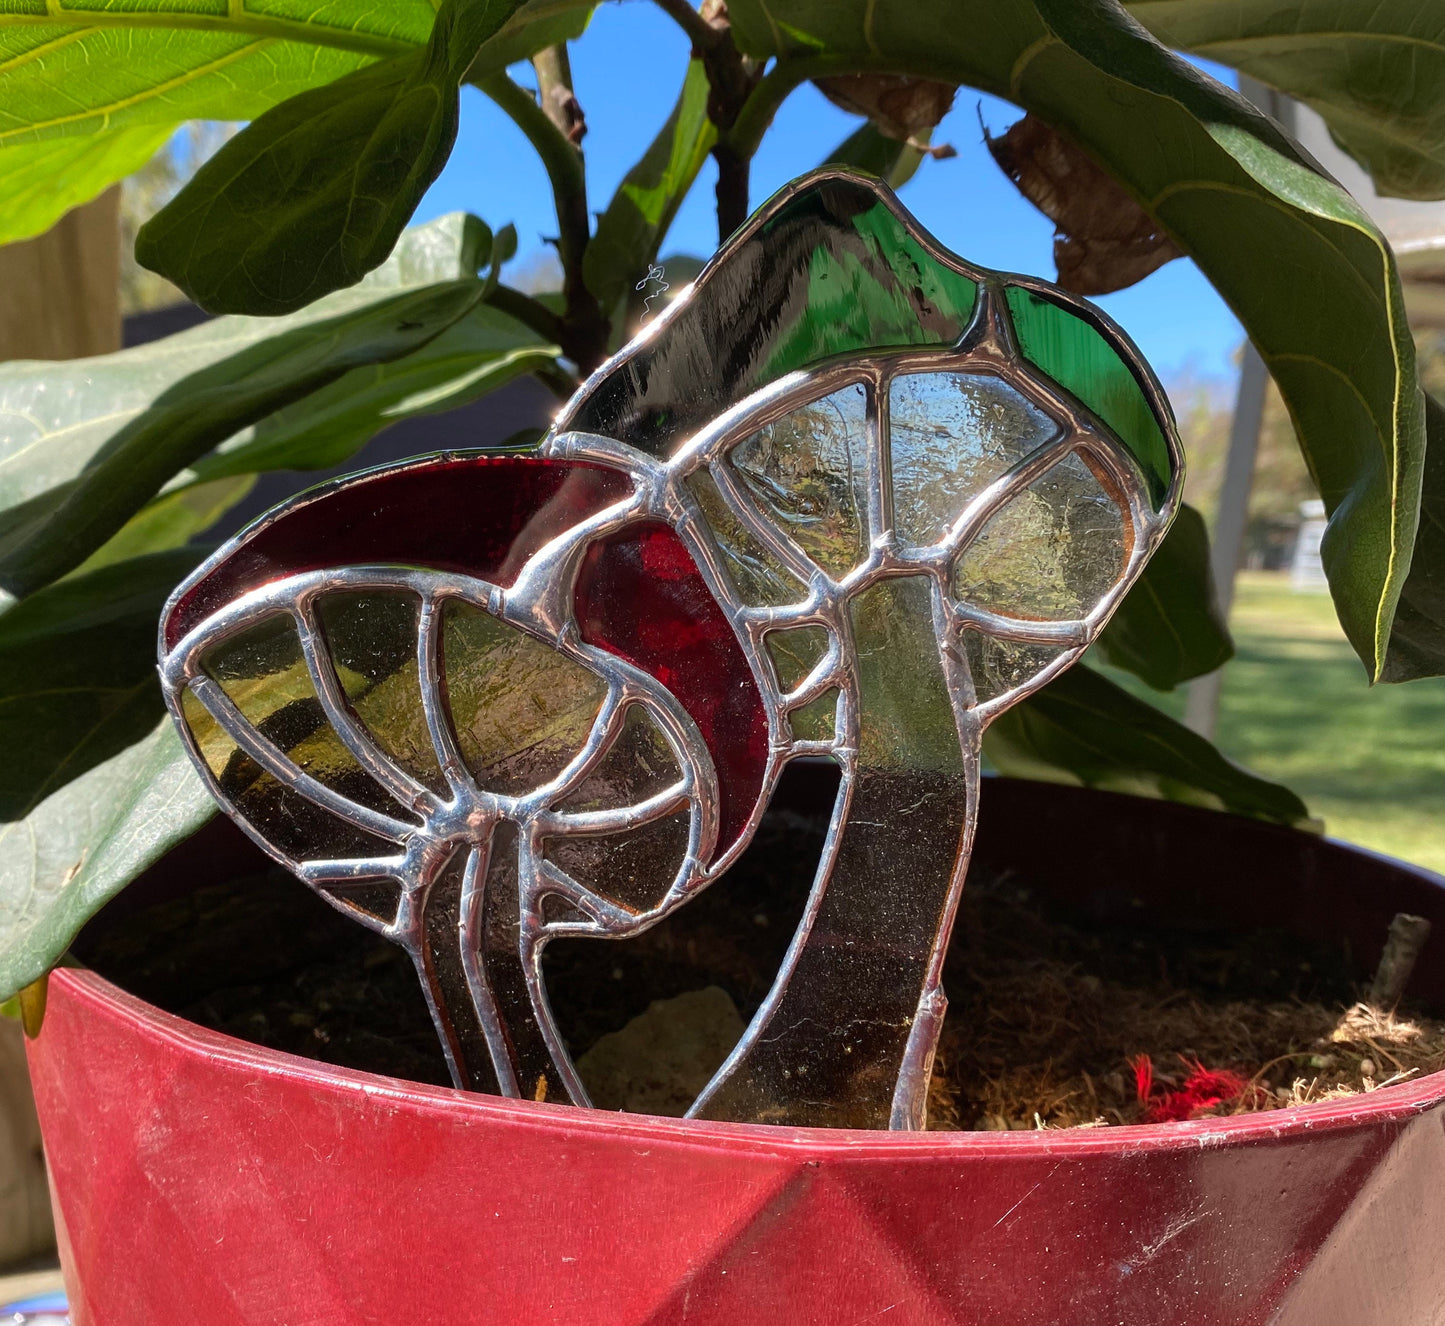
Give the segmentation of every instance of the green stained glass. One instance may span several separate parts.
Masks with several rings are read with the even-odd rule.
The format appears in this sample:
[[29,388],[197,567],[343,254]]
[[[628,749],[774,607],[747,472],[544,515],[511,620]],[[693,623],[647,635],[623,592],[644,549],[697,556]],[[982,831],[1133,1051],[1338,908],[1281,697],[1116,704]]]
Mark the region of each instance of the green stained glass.
[[741,398],[787,375],[838,357],[912,346],[949,346],[958,342],[970,323],[978,298],[978,284],[964,264],[947,262],[915,237],[898,205],[861,179],[832,178],[765,206],[766,220],[734,241],[726,262],[712,265],[685,306],[670,314],[666,335],[640,341],[577,401],[560,413],[553,431],[574,429],[620,438],[648,454],[662,457]]
[[977,299],[977,282],[944,266],[907,233],[896,214],[881,202],[851,218],[851,227],[858,242],[814,249],[810,257],[806,309],[776,344],[761,375],[764,383],[833,356],[892,346],[950,344],[961,336],[970,319]]
[[1124,347],[1115,345],[1088,321],[1063,306],[1023,287],[1009,286],[1005,292],[1020,350],[1035,366],[1074,395],[1112,428],[1141,467],[1157,510],[1162,503],[1171,482],[1172,463],[1162,426],[1126,358]]

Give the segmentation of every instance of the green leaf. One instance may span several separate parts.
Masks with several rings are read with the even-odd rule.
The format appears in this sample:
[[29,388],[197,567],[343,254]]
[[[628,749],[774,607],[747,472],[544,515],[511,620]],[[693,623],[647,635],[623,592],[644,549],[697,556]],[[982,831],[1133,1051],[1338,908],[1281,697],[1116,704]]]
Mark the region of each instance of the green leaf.
[[292,312],[326,294],[351,285],[386,259],[424,192],[443,167],[455,138],[458,116],[458,82],[480,45],[503,25],[520,0],[446,0],[426,47],[356,71],[326,86],[300,93],[261,115],[204,164],[179,195],[141,228],[136,241],[136,259],[180,287],[195,302],[210,312],[273,315]]
[[346,461],[381,429],[404,418],[447,411],[471,402],[556,359],[561,349],[546,343],[516,321],[481,304],[419,350],[398,360],[357,369],[272,415],[192,467],[192,476],[199,481],[276,469],[324,469]]
[[1247,772],[1221,755],[1211,743],[1085,666],[1075,665],[1033,696],[1004,712],[985,732],[984,751],[991,763],[1003,773],[1164,798],[1291,825],[1308,826],[1310,814],[1302,801],[1291,790]]
[[247,495],[255,483],[255,476],[249,473],[210,482],[192,483],[164,492],[144,507],[81,565],[80,572],[86,572],[147,554],[181,547],[215,523],[224,513]]
[[168,594],[205,554],[203,549],[181,548],[110,565],[48,587],[0,616],[0,746],[7,754],[0,771],[0,821],[22,818],[48,794],[144,737],[165,714],[155,664],[157,622]]
[[0,13],[0,69],[4,69],[5,95],[0,110],[0,243],[45,231],[62,214],[135,169],[187,119],[252,120],[291,95],[329,82],[374,61],[426,45],[435,15],[430,0],[363,0],[345,5],[318,6],[295,0],[252,0],[220,6],[204,0],[172,0],[163,7],[124,0],[17,0]]
[[1106,661],[1134,673],[1156,690],[1169,691],[1182,682],[1213,671],[1234,655],[1233,643],[1220,613],[1210,570],[1209,541],[1203,517],[1193,508],[1183,504],[1164,539],[1102,633],[1096,647]]
[[1420,520],[1409,570],[1402,591],[1381,681],[1392,682],[1445,674],[1445,406],[1427,394],[1426,411],[1429,440],[1425,458]]
[[1308,104],[1324,118],[1340,145],[1371,173],[1380,193],[1415,199],[1445,198],[1445,10],[1428,0],[1265,0],[1131,0],[1129,11],[1165,44],[1229,65]]
[[896,190],[908,182],[916,172],[924,154],[922,150],[898,139],[885,136],[870,122],[865,122],[862,126],[836,147],[820,164],[853,167],[878,176]]
[[[482,283],[471,277],[395,294],[323,320],[311,319],[245,345],[229,356],[205,356],[209,362],[147,397],[142,409],[116,428],[94,427],[96,415],[122,405],[100,383],[112,384],[125,354],[41,369],[32,364],[0,367],[0,396],[12,427],[0,460],[0,487],[16,492],[6,525],[0,536],[0,586],[22,597],[78,566],[138,512],[173,475],[242,428],[324,386],[357,367],[397,359],[426,344],[476,305]],[[62,398],[64,379],[72,373],[88,386],[86,425],[67,436],[57,420],[49,426],[27,406],[50,406],[50,419],[75,404]],[[35,453],[47,433],[60,434],[59,446]],[[154,356],[178,348],[161,341],[145,348]],[[90,453],[77,458],[77,442]]]
[[[155,403],[190,379],[282,334],[299,332],[342,314],[366,312],[399,295],[463,277],[481,293],[473,273],[492,253],[491,231],[475,218],[456,213],[408,231],[386,263],[357,285],[284,320],[222,318],[159,342],[85,361],[0,364],[0,509],[9,527],[23,520],[25,502],[51,510],[69,485],[100,461],[124,430],[140,425]],[[234,434],[226,445],[234,452],[258,442],[258,452],[247,463],[231,459],[202,485],[194,472],[182,473],[87,560],[89,567],[186,541],[242,495],[250,480],[236,476],[273,464],[291,469],[341,460],[391,420],[465,401],[536,363],[529,348],[542,345],[532,334],[492,312],[474,308],[458,321],[455,339],[445,330],[435,358],[430,340],[395,364],[396,373],[365,364],[280,412]]]
[[779,57],[735,133],[754,133],[786,87],[805,78],[858,70],[907,73],[970,84],[1023,106],[1075,141],[1123,185],[1197,263],[1234,310],[1271,368],[1331,517],[1322,554],[1341,622],[1372,676],[1382,676],[1395,609],[1415,538],[1425,446],[1422,399],[1393,256],[1374,224],[1341,188],[1315,171],[1300,149],[1246,102],[1152,40],[1113,0],[929,0],[737,0],[729,7],[735,37],[755,58]]
[[23,819],[0,826],[0,988],[7,997],[43,975],[57,962],[85,922],[139,873],[204,824],[215,812],[214,804],[192,765],[168,716],[144,739],[54,793]]
[[604,309],[612,309],[646,273],[681,202],[687,194],[718,136],[707,114],[708,82],[702,60],[692,59],[673,112],[646,152],[627,174],[597,224],[596,233],[586,249],[583,265],[584,281]]
[[546,47],[577,39],[585,32],[595,5],[594,0],[526,0],[501,30],[482,47],[466,76],[470,82],[504,70],[512,64],[527,60]]
[[109,133],[28,143],[0,149],[0,245],[43,233],[71,208],[89,201],[112,183],[140,169],[171,136],[175,126],[139,125]]

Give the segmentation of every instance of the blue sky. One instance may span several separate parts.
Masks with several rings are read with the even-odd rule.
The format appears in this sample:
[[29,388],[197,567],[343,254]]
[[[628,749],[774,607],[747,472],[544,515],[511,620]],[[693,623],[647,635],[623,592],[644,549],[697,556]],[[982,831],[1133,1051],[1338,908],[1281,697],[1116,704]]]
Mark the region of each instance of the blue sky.
[[[687,39],[655,5],[629,0],[600,5],[584,38],[572,45],[574,84],[589,125],[584,143],[591,208],[597,212],[669,115],[689,55]],[[933,139],[954,145],[957,158],[926,162],[900,195],[909,208],[942,243],[975,263],[1052,278],[1052,224],[1023,199],[993,162],[982,142],[978,116],[996,134],[1021,115],[1013,105],[964,88]],[[556,229],[547,177],[525,140],[503,113],[475,89],[465,88],[459,137],[452,156],[415,215],[419,222],[456,209],[473,210],[494,226],[517,224],[520,262],[526,261]],[[1230,358],[1243,338],[1238,322],[1193,264],[1181,258],[1133,287],[1097,301],[1129,332],[1165,381],[1183,375],[1218,378],[1232,373]],[[860,123],[807,85],[785,102],[753,165],[751,202],[754,207],[778,187],[818,163]],[[711,254],[717,242],[713,196],[714,168],[710,160],[675,221],[662,253]],[[1229,72],[1211,68],[1210,72],[1234,82]]]

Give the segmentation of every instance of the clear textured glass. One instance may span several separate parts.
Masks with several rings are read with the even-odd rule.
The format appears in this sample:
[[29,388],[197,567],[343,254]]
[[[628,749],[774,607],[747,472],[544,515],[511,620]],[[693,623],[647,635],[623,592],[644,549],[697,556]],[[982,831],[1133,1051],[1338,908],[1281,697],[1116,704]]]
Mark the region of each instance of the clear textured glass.
[[901,541],[912,546],[928,546],[940,541],[970,500],[1015,464],[1060,433],[1059,425],[1011,385],[994,375],[948,372],[903,374],[893,379],[889,389],[892,480],[895,528]]
[[1028,644],[999,639],[970,629],[963,632],[963,643],[976,700],[981,703],[995,700],[1028,684],[1063,652],[1059,647]]
[[1123,575],[1132,530],[1126,514],[1079,455],[1071,453],[996,512],[955,561],[951,587],[958,599],[1003,615],[1036,620],[1074,620],[1086,617]]
[[687,477],[686,483],[708,522],[730,578],[742,602],[750,604],[775,606],[800,601],[806,592],[803,584],[780,564],[749,531],[729,505],[708,472],[699,471]]
[[857,773],[828,888],[781,996],[761,1026],[744,1061],[704,1104],[703,1116],[817,1126],[876,1127],[888,1118],[948,898],[969,805],[968,777],[933,624],[931,582],[922,576],[881,580],[855,597],[849,614],[857,647],[861,728]]
[[510,796],[529,792],[556,777],[580,750],[607,694],[607,682],[598,674],[569,659],[552,646],[469,603],[449,601],[443,617],[443,657],[447,700],[461,755],[483,789]]
[[867,544],[869,424],[867,394],[863,385],[850,385],[790,413],[740,442],[728,457],[765,518],[788,534],[813,561],[838,579],[865,557]]

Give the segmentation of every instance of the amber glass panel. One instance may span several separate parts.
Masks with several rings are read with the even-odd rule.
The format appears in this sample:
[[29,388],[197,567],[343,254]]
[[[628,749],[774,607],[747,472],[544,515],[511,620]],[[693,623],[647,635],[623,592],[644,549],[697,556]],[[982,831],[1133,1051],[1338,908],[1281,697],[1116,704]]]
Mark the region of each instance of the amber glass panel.
[[405,771],[440,794],[447,790],[430,738],[421,702],[417,656],[418,597],[408,592],[369,591],[365,593],[336,593],[323,597],[317,610],[339,681],[353,709],[380,748]]
[[[309,776],[354,802],[396,817],[406,818],[403,808],[366,774],[329,723],[317,697],[291,616],[277,613],[211,647],[202,658],[203,668],[221,687],[256,731]],[[292,845],[282,849],[308,856],[329,855],[354,838],[355,830],[332,827],[333,816],[283,788],[249,758],[237,751],[218,776],[222,789],[272,842],[272,829]],[[310,848],[303,825],[313,826],[318,838]],[[201,745],[215,742],[209,735]],[[361,840],[375,843],[367,834]]]
[[765,517],[788,534],[823,569],[839,579],[861,561],[866,553],[868,509],[867,490],[869,439],[866,390],[854,384],[797,409],[737,444],[729,458]]
[[837,710],[839,691],[835,688],[791,712],[790,720],[794,736],[801,740],[832,741],[836,732]]
[[901,542],[915,547],[935,544],[960,516],[969,501],[1012,466],[1061,432],[1057,423],[1005,381],[993,375],[945,372],[899,375],[889,386],[891,466],[896,528]]
[[786,692],[794,689],[808,676],[826,654],[829,640],[828,629],[815,624],[783,630],[771,631],[764,637],[765,645],[773,662],[781,689]]
[[1086,617],[1123,574],[1131,528],[1124,513],[1077,453],[1051,468],[1017,497],[1001,508],[956,559],[951,588],[961,600],[1005,615],[1042,620],[1071,620]]
[[463,760],[484,789],[511,796],[530,792],[554,778],[582,748],[608,689],[602,678],[544,643],[469,603],[447,602],[443,620],[443,659],[448,702]]

